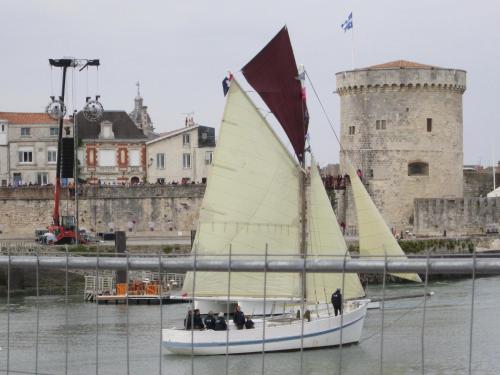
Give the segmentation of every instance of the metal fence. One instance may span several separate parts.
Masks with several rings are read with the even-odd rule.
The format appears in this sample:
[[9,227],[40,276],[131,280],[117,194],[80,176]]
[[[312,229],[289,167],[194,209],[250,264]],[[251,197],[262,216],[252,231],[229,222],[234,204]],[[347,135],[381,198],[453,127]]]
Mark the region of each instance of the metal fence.
[[[500,275],[500,259],[494,255],[485,256],[479,255],[475,252],[469,256],[425,256],[406,259],[386,258],[381,259],[317,257],[309,259],[277,259],[267,254],[261,259],[243,260],[231,255],[215,257],[156,255],[131,255],[127,254],[123,257],[85,254],[71,254],[67,252],[59,255],[13,255],[9,253],[5,255],[0,255],[0,268],[6,271],[6,300],[5,304],[6,324],[0,331],[4,337],[4,346],[0,349],[6,361],[0,364],[0,373],[39,373],[39,352],[41,343],[39,303],[40,299],[40,271],[46,269],[62,270],[65,276],[64,313],[64,373],[76,372],[69,367],[70,339],[71,335],[68,309],[69,301],[68,275],[75,270],[90,270],[98,277],[102,270],[126,271],[127,275],[133,270],[137,270],[179,274],[189,271],[231,272],[262,272],[266,273],[298,272],[304,275],[308,272],[319,273],[361,273],[382,275],[382,297],[380,303],[380,346],[378,352],[378,364],[371,366],[371,373],[384,373],[384,362],[385,294],[387,286],[386,280],[389,273],[418,273],[423,276],[423,288],[421,295],[422,320],[419,332],[414,332],[420,336],[420,369],[414,370],[423,374],[427,373],[426,368],[425,346],[427,303],[430,275],[449,274],[463,275],[471,278],[471,294],[468,339],[467,368],[462,370],[469,373],[473,373],[473,354],[474,310],[476,294],[476,276]],[[36,315],[34,349],[34,371],[18,371],[11,364],[12,326],[17,315],[12,312],[11,297],[12,269],[31,270],[36,276]],[[158,362],[157,372],[161,374],[165,372],[165,363],[172,361],[174,357],[166,355],[162,346],[161,332],[163,328],[165,310],[160,299],[158,313],[158,344],[155,356]],[[96,303],[94,312],[95,316],[95,342],[94,373],[101,373],[100,362],[100,329],[104,324],[100,321],[103,307]],[[125,326],[125,344],[126,372],[131,374],[130,332],[129,305],[128,299],[125,308],[126,317]],[[346,370],[342,344],[335,349],[337,357],[333,372],[342,375]],[[202,370],[203,366],[195,367],[195,357],[191,354],[190,365],[184,366],[185,373],[197,373],[196,368]],[[264,349],[260,355],[261,365],[256,373],[266,374],[266,353]],[[297,371],[301,373],[307,372],[304,365],[304,349],[300,347],[300,363]],[[220,373],[230,373],[229,356],[226,350],[225,363]],[[264,305],[266,302],[266,294],[264,293]]]

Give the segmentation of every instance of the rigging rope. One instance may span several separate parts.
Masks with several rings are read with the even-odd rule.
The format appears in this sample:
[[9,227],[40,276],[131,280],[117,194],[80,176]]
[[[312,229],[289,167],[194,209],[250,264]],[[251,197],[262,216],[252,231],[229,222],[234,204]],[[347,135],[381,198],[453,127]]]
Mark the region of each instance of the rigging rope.
[[342,151],[342,146],[339,138],[335,130],[334,129],[333,124],[327,113],[325,108],[316,90],[308,73],[306,69],[305,71],[306,77],[307,77],[313,91],[319,103],[331,129],[335,137],[336,138],[340,148]]
[[[417,304],[411,308],[410,308],[402,314],[388,324],[384,325],[384,329],[391,327],[391,326],[399,321],[410,313],[411,313],[422,305],[423,305],[424,301],[422,301]],[[367,337],[360,340],[359,343],[362,343],[380,334],[378,331]],[[429,296],[424,297],[427,299],[428,297]]]

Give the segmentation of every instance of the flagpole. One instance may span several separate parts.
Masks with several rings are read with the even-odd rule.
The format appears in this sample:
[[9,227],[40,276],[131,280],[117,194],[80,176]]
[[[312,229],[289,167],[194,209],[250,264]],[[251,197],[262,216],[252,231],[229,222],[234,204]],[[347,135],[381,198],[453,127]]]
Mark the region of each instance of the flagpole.
[[352,68],[354,71],[355,67],[355,60],[354,39],[354,27],[351,28],[352,38],[352,44],[351,48],[352,52]]

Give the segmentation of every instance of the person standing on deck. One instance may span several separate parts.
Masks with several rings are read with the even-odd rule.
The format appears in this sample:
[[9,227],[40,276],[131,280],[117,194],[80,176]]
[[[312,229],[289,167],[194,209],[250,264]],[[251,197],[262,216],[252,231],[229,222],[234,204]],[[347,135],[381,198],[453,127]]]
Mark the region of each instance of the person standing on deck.
[[331,299],[331,300],[334,310],[335,316],[337,316],[339,312],[342,314],[342,296],[341,291],[339,288],[332,294]]
[[233,321],[237,328],[238,329],[243,329],[243,328],[245,324],[245,316],[241,309],[239,305],[237,305],[235,309],[233,317]]

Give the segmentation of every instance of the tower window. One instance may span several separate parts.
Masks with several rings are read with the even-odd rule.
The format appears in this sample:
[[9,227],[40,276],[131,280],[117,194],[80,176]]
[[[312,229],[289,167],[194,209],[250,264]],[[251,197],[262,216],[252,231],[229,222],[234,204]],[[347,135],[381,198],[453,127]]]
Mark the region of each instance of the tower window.
[[386,120],[376,120],[376,130],[382,130],[386,129]]
[[428,176],[429,174],[429,167],[428,163],[422,162],[413,162],[408,164],[408,176]]
[[355,126],[349,126],[348,130],[348,134],[350,135],[354,135],[355,133]]
[[427,118],[427,132],[432,132],[432,118]]

